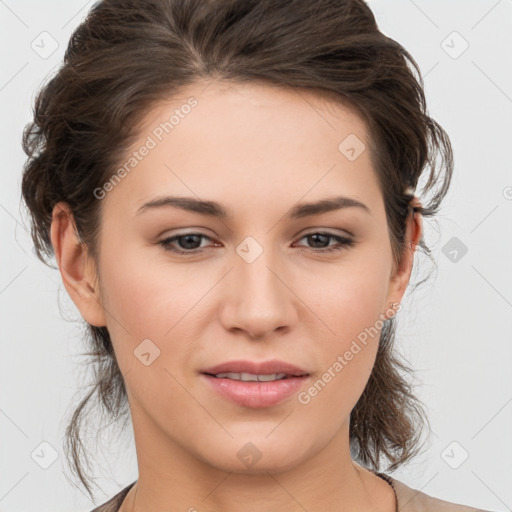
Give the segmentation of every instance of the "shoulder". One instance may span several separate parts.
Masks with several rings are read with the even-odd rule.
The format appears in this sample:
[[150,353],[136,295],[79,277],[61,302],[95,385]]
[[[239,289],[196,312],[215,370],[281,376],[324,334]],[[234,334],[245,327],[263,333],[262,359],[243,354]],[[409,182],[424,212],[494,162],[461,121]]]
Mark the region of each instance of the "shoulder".
[[134,481],[106,502],[92,510],[91,512],[117,512],[119,509],[124,499],[135,482]]
[[[491,512],[485,510],[450,502],[433,497],[408,486],[402,482],[382,473],[379,475],[383,477],[392,485],[397,497],[399,512]],[[132,482],[109,500],[90,512],[117,512],[127,494],[135,482]]]
[[450,502],[436,498],[410,487],[403,483],[387,475],[385,476],[394,489],[397,496],[398,506],[399,512],[491,512],[473,507]]

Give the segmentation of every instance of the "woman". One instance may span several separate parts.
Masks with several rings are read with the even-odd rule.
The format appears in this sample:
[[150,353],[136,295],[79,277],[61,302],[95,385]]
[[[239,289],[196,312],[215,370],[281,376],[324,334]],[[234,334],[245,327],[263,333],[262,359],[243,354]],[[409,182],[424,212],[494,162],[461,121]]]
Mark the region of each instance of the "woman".
[[[55,256],[66,289],[88,325],[96,371],[96,385],[77,407],[67,431],[67,448],[74,470],[92,497],[80,425],[94,398],[114,420],[131,412],[140,477],[94,511],[194,510],[315,511],[476,510],[424,495],[379,470],[384,458],[392,471],[418,454],[425,416],[403,373],[408,370],[393,351],[396,313],[409,282],[417,246],[428,252],[422,236],[422,216],[435,216],[448,189],[453,168],[451,143],[441,126],[428,116],[418,66],[405,49],[379,32],[373,14],[363,0],[105,0],[97,4],[71,38],[63,66],[37,96],[34,121],[25,129],[24,148],[28,156],[22,183],[23,196],[33,220],[33,238],[39,257]],[[422,199],[414,192],[428,165],[426,180]]]

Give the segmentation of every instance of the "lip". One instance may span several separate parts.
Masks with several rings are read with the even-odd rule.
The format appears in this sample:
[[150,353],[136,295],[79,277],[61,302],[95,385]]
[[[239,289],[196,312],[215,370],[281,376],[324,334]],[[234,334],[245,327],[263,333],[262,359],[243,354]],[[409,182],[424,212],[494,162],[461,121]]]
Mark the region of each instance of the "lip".
[[[286,362],[275,360],[260,362],[237,360],[227,362],[208,368],[201,372],[201,376],[214,391],[223,397],[244,407],[257,408],[262,408],[274,406],[295,394],[304,385],[305,381],[309,380],[310,374],[301,368]],[[225,378],[218,378],[213,375],[227,372],[266,375],[277,373],[287,373],[287,378],[274,381],[241,381]]]
[[236,373],[243,373],[241,372],[264,375],[278,373],[285,373],[291,376],[301,376],[308,375],[307,371],[299,367],[283,361],[277,360],[272,360],[260,362],[245,360],[231,360],[206,369],[202,370],[201,373],[214,374],[231,372]]

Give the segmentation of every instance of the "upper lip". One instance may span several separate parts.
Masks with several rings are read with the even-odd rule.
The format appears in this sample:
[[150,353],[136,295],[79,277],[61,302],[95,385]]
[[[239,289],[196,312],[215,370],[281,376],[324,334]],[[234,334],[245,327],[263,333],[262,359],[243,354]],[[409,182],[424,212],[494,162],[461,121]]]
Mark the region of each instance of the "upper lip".
[[268,375],[282,373],[293,376],[301,376],[308,375],[307,371],[299,367],[283,361],[277,360],[272,360],[260,362],[245,360],[231,360],[202,370],[202,373],[210,374],[213,375],[221,373],[247,373],[259,375]]

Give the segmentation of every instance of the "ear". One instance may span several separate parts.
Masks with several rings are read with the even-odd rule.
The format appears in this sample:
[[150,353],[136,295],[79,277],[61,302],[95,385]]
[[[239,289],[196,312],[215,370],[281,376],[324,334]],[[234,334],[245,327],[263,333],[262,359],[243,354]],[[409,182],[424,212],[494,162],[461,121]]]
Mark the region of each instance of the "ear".
[[[414,261],[414,254],[423,234],[423,222],[422,215],[417,212],[411,211],[407,217],[406,226],[406,234],[405,245],[403,251],[402,259],[399,266],[394,265],[389,285],[387,300],[388,308],[400,303],[409,283]],[[410,206],[422,206],[417,197],[414,198]]]
[[56,204],[52,212],[51,239],[56,259],[63,283],[69,295],[79,310],[82,316],[89,324],[100,327],[106,325],[106,319],[100,299],[99,289],[97,281],[97,274],[94,263],[88,255],[86,244],[80,240],[78,234],[71,209],[67,203],[61,202]]

